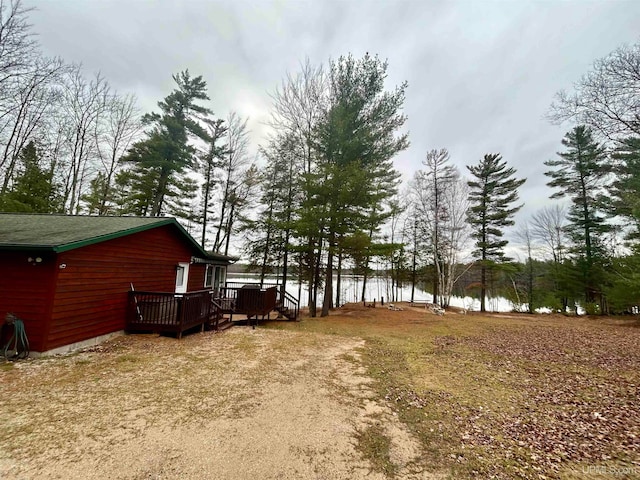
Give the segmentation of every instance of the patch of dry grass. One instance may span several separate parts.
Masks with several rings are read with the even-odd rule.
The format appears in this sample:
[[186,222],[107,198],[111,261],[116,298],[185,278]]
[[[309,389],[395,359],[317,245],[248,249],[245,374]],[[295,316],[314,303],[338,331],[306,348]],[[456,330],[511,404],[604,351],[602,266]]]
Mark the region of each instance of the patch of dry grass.
[[367,425],[362,429],[356,433],[357,449],[361,454],[371,462],[373,470],[382,473],[391,478],[395,477],[397,469],[396,465],[391,461],[391,441],[387,435],[383,426],[378,421],[377,423]]
[[[367,342],[362,355],[380,397],[391,405],[408,428],[422,442],[424,467],[431,471],[446,471],[454,478],[563,478],[598,477],[604,471],[614,472],[620,478],[640,477],[640,331],[636,322],[614,319],[516,315],[463,315],[452,313],[440,317],[411,306],[400,312],[349,305],[324,319],[306,319],[296,324],[278,324],[271,327],[365,338]],[[370,439],[363,437],[361,442],[366,451]]]

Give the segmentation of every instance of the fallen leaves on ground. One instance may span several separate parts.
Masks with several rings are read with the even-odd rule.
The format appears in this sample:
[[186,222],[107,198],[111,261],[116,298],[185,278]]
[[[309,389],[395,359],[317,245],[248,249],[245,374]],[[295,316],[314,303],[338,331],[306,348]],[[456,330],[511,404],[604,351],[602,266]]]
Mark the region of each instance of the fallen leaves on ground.
[[497,478],[508,478],[513,474],[525,478],[537,478],[546,474],[554,476],[569,462],[573,464],[602,464],[613,461],[632,465],[640,471],[640,334],[637,329],[565,325],[559,327],[518,325],[513,327],[497,328],[485,335],[460,338],[440,337],[433,340],[436,349],[470,346],[477,362],[482,362],[516,392],[517,400],[510,407],[497,410],[487,406],[454,404],[451,414],[459,432],[461,445],[473,456],[488,456],[494,460],[503,459],[502,465],[513,465],[503,471],[483,471]]

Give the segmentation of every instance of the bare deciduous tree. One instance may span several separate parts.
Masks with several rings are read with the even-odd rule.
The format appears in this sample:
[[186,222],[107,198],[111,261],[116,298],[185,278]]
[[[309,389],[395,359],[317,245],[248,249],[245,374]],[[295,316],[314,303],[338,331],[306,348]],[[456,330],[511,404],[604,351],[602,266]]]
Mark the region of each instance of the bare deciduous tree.
[[200,158],[200,169],[204,179],[201,189],[202,195],[202,203],[201,224],[202,228],[201,239],[201,246],[205,247],[211,204],[217,183],[216,172],[222,159],[229,154],[226,146],[217,145],[217,142],[227,134],[227,128],[222,119],[205,121],[209,136],[207,150]]
[[27,20],[27,14],[33,9],[24,7],[21,0],[0,0],[0,92],[7,93],[7,87],[10,81],[28,71],[33,71],[33,57],[39,55],[34,35],[31,31],[31,26]]
[[604,58],[595,61],[591,70],[575,83],[573,92],[560,91],[552,104],[548,115],[551,121],[559,123],[569,120],[577,124],[583,124],[591,127],[605,137],[611,139],[623,136],[640,136],[640,44],[621,46]]
[[433,287],[433,303],[440,304],[439,288],[444,276],[443,265],[441,260],[442,230],[449,214],[447,207],[444,203],[445,192],[453,181],[457,180],[458,175],[456,168],[449,164],[450,157],[447,149],[435,150],[428,151],[423,162],[425,170],[419,170],[416,175],[417,184],[421,187],[417,195],[420,200],[419,205],[421,216],[424,222],[430,242],[430,249],[435,272]]
[[18,158],[23,148],[46,128],[47,117],[51,115],[59,102],[60,92],[60,82],[66,67],[62,60],[39,57],[34,60],[32,71],[23,74],[16,84],[12,96],[4,102],[3,122],[0,134],[2,149],[0,153],[0,169],[4,176],[0,193],[5,193],[12,179]]
[[531,235],[540,241],[551,255],[554,263],[560,263],[564,259],[565,237],[564,230],[566,223],[566,209],[565,205],[555,204],[554,205],[545,207],[533,214],[531,222]]
[[471,266],[463,267],[463,254],[467,248],[470,237],[470,228],[466,216],[470,206],[469,197],[469,188],[465,180],[458,175],[453,181],[448,184],[448,188],[444,191],[443,202],[448,215],[442,229],[441,242],[439,253],[442,269],[440,273],[440,304],[443,308],[449,306],[454,287],[458,280]]
[[[322,66],[313,67],[308,59],[301,66],[300,72],[296,75],[287,74],[281,85],[272,96],[273,102],[273,110],[271,124],[280,134],[290,139],[292,151],[300,163],[302,171],[307,174],[311,174],[316,154],[313,139],[315,134],[314,130],[325,112],[328,97],[328,78]],[[318,290],[320,282],[320,263],[322,255],[323,238],[320,234],[322,226],[315,232],[309,231],[306,237],[306,252],[298,258],[306,264],[308,288],[308,304],[311,316],[315,316]],[[304,202],[305,208],[310,208],[310,202]]]
[[248,140],[247,119],[242,119],[233,111],[229,116],[227,123],[227,152],[222,158],[220,164],[221,168],[220,179],[221,189],[220,208],[217,220],[216,235],[213,245],[214,251],[221,251],[223,247],[228,244],[231,231],[230,227],[235,221],[234,217],[240,192],[249,161],[247,157]]
[[65,164],[66,171],[64,189],[64,199],[65,211],[69,213],[78,213],[80,206],[80,200],[87,177],[91,173],[89,161],[96,152],[95,128],[99,118],[105,112],[105,99],[108,98],[109,86],[103,77],[98,72],[93,80],[89,81],[85,78],[79,66],[74,66],[70,74],[66,76],[63,91],[64,125],[69,155]]
[[140,115],[136,103],[136,96],[129,94],[122,96],[116,93],[111,93],[106,88],[102,91],[103,99],[99,101],[103,106],[104,110],[95,123],[94,121],[96,148],[96,152],[99,163],[99,169],[103,177],[98,199],[98,215],[104,215],[110,212],[111,193],[116,172],[119,164],[119,160],[136,138],[141,129]]
[[466,219],[466,213],[469,207],[468,195],[469,189],[456,168],[449,164],[449,155],[446,149],[429,151],[423,163],[427,169],[416,172],[411,186],[416,215],[413,237],[421,236],[426,253],[433,263],[435,273],[433,285],[433,302],[444,307],[448,307],[454,286],[460,275],[459,268],[460,256],[469,238],[469,229]]

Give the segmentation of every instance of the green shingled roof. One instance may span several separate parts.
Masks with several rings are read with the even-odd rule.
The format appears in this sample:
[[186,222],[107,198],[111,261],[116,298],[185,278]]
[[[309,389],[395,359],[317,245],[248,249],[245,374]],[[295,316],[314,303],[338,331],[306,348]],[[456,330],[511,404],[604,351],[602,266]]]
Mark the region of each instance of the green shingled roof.
[[29,249],[40,249],[61,252],[120,237],[164,225],[174,225],[204,258],[219,260],[233,261],[235,258],[205,251],[186,231],[174,218],[164,217],[81,216],[61,215],[21,214],[0,213],[0,249],[24,250]]

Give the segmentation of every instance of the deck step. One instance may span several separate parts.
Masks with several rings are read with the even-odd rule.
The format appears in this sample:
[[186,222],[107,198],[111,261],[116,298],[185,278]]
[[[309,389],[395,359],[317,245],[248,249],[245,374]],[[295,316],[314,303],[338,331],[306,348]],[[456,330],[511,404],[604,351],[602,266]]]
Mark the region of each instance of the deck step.
[[287,307],[276,307],[276,309],[279,313],[280,315],[285,317],[290,320],[294,320],[296,319],[294,313]]
[[233,322],[231,320],[227,319],[222,319],[218,324],[217,332],[218,331],[223,331],[228,329],[233,326]]

